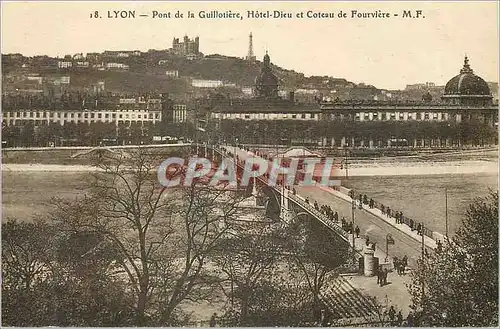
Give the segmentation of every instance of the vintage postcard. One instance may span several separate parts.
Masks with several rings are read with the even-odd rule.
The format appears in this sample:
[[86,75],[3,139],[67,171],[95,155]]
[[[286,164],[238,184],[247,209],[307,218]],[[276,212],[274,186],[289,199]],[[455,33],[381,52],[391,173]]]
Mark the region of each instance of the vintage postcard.
[[498,119],[499,46],[497,1],[231,2],[2,1],[1,71],[2,261],[1,326],[110,327],[431,327],[498,327]]

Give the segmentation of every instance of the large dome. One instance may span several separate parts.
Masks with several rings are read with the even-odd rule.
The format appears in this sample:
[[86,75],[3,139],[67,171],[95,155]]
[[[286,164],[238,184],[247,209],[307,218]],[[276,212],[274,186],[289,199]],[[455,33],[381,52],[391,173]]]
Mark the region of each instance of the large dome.
[[255,82],[256,85],[271,86],[277,86],[278,84],[278,79],[272,72],[268,71],[263,71],[260,75],[256,77]]
[[270,64],[270,58],[266,51],[266,55],[264,57],[262,70],[260,75],[255,78],[255,84],[256,96],[260,97],[269,98],[274,98],[278,97],[278,84],[279,80],[273,73]]
[[444,94],[446,95],[469,96],[487,96],[491,95],[489,87],[487,83],[480,77],[474,74],[472,69],[470,68],[467,57],[465,57],[464,66],[460,72],[460,74],[454,77],[446,84]]

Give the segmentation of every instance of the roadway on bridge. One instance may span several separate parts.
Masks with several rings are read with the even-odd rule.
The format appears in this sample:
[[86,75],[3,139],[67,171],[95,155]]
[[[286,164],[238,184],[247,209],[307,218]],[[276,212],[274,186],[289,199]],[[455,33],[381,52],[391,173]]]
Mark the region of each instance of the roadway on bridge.
[[[354,225],[360,227],[360,237],[364,238],[368,235],[370,241],[375,242],[377,248],[382,249],[385,253],[385,244],[386,236],[389,232],[395,241],[395,245],[389,245],[389,254],[391,257],[395,256],[400,258],[406,255],[409,257],[409,266],[414,267],[416,261],[421,255],[421,244],[413,238],[403,233],[396,228],[373,215],[363,210],[355,208],[355,220]],[[308,198],[311,203],[317,201],[319,205],[327,205],[331,206],[333,210],[338,212],[340,219],[343,215],[348,222],[351,222],[351,203],[337,197],[332,194],[317,187],[311,186],[295,186],[297,194]]]
[[[421,243],[413,238],[375,216],[363,210],[355,208],[355,225],[359,226],[360,230],[360,237],[365,238],[367,234],[371,242],[376,242],[376,247],[385,253],[385,243],[387,234],[390,233],[396,243],[389,246],[389,254],[391,258],[395,256],[401,258],[406,255],[409,257],[409,266],[414,268],[417,259],[421,257]],[[298,194],[309,199],[312,205],[316,200],[319,205],[327,205],[331,206],[333,210],[339,212],[339,218],[344,216],[349,223],[351,220],[351,203],[317,187],[313,186],[294,186]],[[246,151],[229,146],[225,148],[231,152],[236,153],[241,159],[245,159],[249,155]]]

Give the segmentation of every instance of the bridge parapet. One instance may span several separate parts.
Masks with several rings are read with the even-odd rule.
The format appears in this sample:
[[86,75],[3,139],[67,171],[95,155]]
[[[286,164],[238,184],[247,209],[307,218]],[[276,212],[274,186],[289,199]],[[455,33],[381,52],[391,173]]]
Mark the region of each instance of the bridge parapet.
[[344,240],[349,241],[347,232],[342,229],[338,224],[331,220],[321,212],[317,210],[310,204],[306,202],[296,195],[290,194],[289,197],[293,202],[297,204],[309,213],[315,217],[319,220],[326,226],[337,233],[337,234],[341,236]]
[[[322,223],[328,228],[333,231],[343,239],[344,241],[349,242],[348,233],[341,228],[338,224],[331,220],[325,215],[316,209],[310,204],[306,202],[299,196],[295,195],[291,193],[286,193],[289,200],[290,200],[299,206]],[[226,155],[227,150],[221,149],[212,145],[202,144],[197,147],[211,148],[216,152],[221,155]],[[284,197],[283,196],[282,186],[277,185],[275,186],[270,186],[274,192],[277,192],[280,197]],[[244,164],[244,160],[235,161],[237,166],[241,169],[245,171]],[[256,177],[259,182],[266,185],[266,181],[261,177]]]

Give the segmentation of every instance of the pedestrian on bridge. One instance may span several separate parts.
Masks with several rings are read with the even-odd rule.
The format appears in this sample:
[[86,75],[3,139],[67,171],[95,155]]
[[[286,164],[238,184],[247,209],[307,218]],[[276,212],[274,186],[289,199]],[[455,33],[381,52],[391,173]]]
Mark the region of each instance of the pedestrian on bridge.
[[355,230],[356,236],[356,238],[359,238],[360,230],[359,226],[356,226]]
[[394,268],[398,274],[399,276],[400,272],[400,261],[397,257],[393,257],[393,262]]
[[437,246],[436,251],[437,253],[441,253],[442,251],[442,246],[443,248],[442,243],[439,239],[437,242]]
[[391,305],[390,310],[389,308],[388,314],[390,322],[390,325],[393,326],[395,322],[396,310],[395,312],[394,306]]
[[397,326],[402,326],[403,322],[403,316],[401,310],[400,310],[397,315]]
[[413,327],[414,325],[414,317],[412,312],[409,312],[408,317],[407,315],[406,326],[409,327]]
[[401,267],[402,275],[405,275],[405,271],[408,264],[408,257],[409,256],[405,255],[402,260]]
[[391,217],[391,211],[390,207],[387,207],[386,212],[387,216],[390,217]]
[[371,197],[369,203],[369,208],[372,209],[374,208],[374,201]]
[[376,269],[377,280],[377,284],[380,285],[381,285],[382,281],[382,276],[383,270],[382,272],[382,267],[380,264]]
[[216,327],[217,323],[217,313],[214,313],[211,318],[210,321],[210,327]]
[[383,279],[382,286],[387,285],[387,282],[388,270],[389,269],[385,268],[383,270]]

